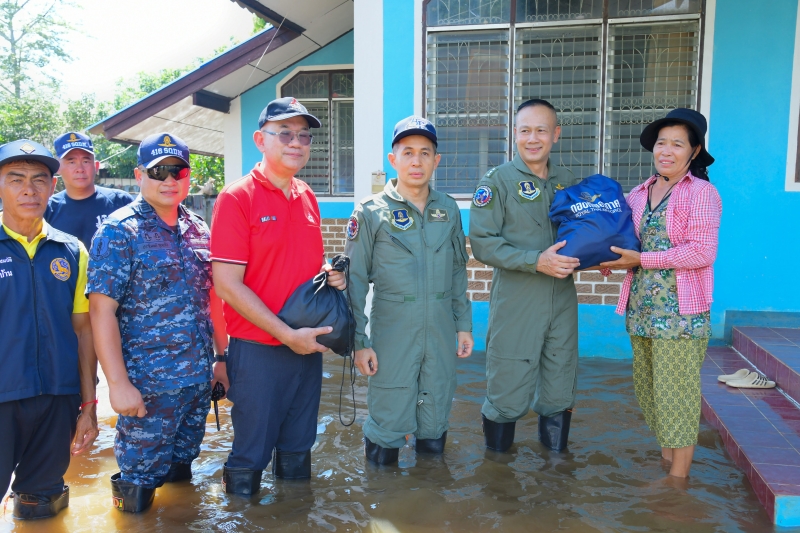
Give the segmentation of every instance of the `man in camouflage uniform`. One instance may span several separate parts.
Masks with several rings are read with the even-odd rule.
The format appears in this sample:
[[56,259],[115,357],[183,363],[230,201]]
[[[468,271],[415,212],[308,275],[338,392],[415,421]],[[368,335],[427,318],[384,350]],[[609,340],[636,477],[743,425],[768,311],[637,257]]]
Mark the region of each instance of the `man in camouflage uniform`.
[[578,182],[570,170],[552,164],[548,157],[560,134],[555,109],[547,101],[534,99],[522,103],[517,110],[514,131],[517,154],[513,160],[489,171],[476,188],[470,213],[470,242],[475,258],[494,267],[487,338],[487,394],[482,410],[486,447],[504,452],[513,444],[515,422],[527,413],[531,404],[539,415],[539,439],[546,446],[559,452],[566,447],[577,379],[577,298],[572,273],[579,263],[577,259],[557,254],[566,242],[555,243],[557,228],[549,219],[549,209],[556,192]]
[[189,186],[189,151],[184,142],[172,135],[161,133],[144,138],[138,150],[138,166],[134,172],[142,194],[129,205],[112,213],[101,226],[92,241],[87,286],[92,324],[97,328],[95,343],[103,370],[108,379],[110,402],[118,416],[115,454],[121,472],[111,477],[114,505],[121,510],[135,512],[143,510],[153,502],[155,488],[166,482],[191,479],[191,462],[198,456],[210,403],[212,372],[212,328],[209,303],[212,284],[208,227],[201,218],[179,204],[187,197]]

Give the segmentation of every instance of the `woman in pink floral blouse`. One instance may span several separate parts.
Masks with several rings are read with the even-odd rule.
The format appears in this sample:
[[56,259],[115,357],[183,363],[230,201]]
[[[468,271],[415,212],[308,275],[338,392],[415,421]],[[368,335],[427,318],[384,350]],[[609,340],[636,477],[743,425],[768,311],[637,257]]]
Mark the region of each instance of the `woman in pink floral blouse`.
[[700,412],[700,370],[711,333],[710,312],[713,290],[713,263],[716,258],[721,211],[721,200],[716,189],[709,181],[707,170],[714,160],[704,147],[706,120],[700,113],[687,109],[675,109],[664,118],[647,125],[640,137],[641,146],[653,152],[656,174],[630,192],[627,201],[632,209],[635,228],[642,243],[642,253],[611,247],[622,258],[600,265],[605,269],[628,269],[616,312],[624,315],[634,354],[634,389],[648,426],[655,432],[664,459],[671,463],[669,475],[682,478],[688,476],[698,435]]

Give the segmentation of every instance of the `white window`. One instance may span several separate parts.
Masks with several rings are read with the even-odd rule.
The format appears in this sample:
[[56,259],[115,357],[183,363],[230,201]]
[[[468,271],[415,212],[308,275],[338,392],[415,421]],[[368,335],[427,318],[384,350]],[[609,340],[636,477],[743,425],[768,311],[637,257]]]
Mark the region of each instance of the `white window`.
[[353,71],[314,71],[299,73],[281,87],[281,96],[292,96],[304,105],[310,113],[320,119],[321,128],[311,130],[313,137],[309,162],[296,177],[308,183],[316,194],[326,196],[348,196],[354,193],[354,128]]
[[599,172],[618,180],[627,191],[654,173],[651,154],[640,147],[638,139],[644,125],[678,107],[699,108],[702,15],[700,0],[515,0],[429,0],[425,7],[426,40],[426,113],[439,132],[442,161],[435,175],[435,188],[451,194],[470,194],[479,178],[489,169],[510,159],[514,152],[512,133],[514,108],[529,98],[545,98],[557,108],[562,134],[551,155],[555,163],[568,167],[580,178]]

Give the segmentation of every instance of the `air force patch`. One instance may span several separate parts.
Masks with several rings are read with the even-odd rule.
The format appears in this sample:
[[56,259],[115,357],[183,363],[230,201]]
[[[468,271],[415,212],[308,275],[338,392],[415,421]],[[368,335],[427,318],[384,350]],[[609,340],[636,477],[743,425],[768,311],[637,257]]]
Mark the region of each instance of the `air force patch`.
[[414,221],[412,217],[409,216],[407,209],[397,209],[392,211],[392,225],[404,231],[408,229],[412,226]]
[[357,237],[360,229],[357,217],[354,215],[349,218],[346,228],[347,239],[352,241]]
[[537,188],[533,181],[520,181],[519,184],[519,195],[523,198],[530,200],[534,200],[539,196],[541,191]]
[[473,204],[477,207],[483,207],[487,205],[492,201],[493,195],[492,190],[489,186],[481,185],[475,191],[473,197]]
[[50,268],[51,272],[57,280],[63,281],[67,281],[70,277],[71,273],[71,269],[69,264],[66,259],[62,258],[55,258],[50,264]]

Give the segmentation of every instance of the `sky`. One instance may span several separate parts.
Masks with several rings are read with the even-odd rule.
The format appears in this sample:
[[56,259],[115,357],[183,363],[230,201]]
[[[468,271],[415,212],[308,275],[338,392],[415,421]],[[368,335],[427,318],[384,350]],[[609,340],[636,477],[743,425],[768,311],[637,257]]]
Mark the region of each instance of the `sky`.
[[184,67],[198,57],[209,57],[215,48],[227,44],[231,36],[240,42],[252,36],[253,15],[229,0],[77,0],[78,8],[68,8],[63,14],[78,30],[69,35],[65,48],[72,57],[72,62],[57,61],[50,65],[58,71],[56,77],[62,80],[61,89],[66,97],[75,98],[84,93],[95,93],[100,100],[109,100],[113,97],[116,82],[120,77],[129,78],[139,72]]

